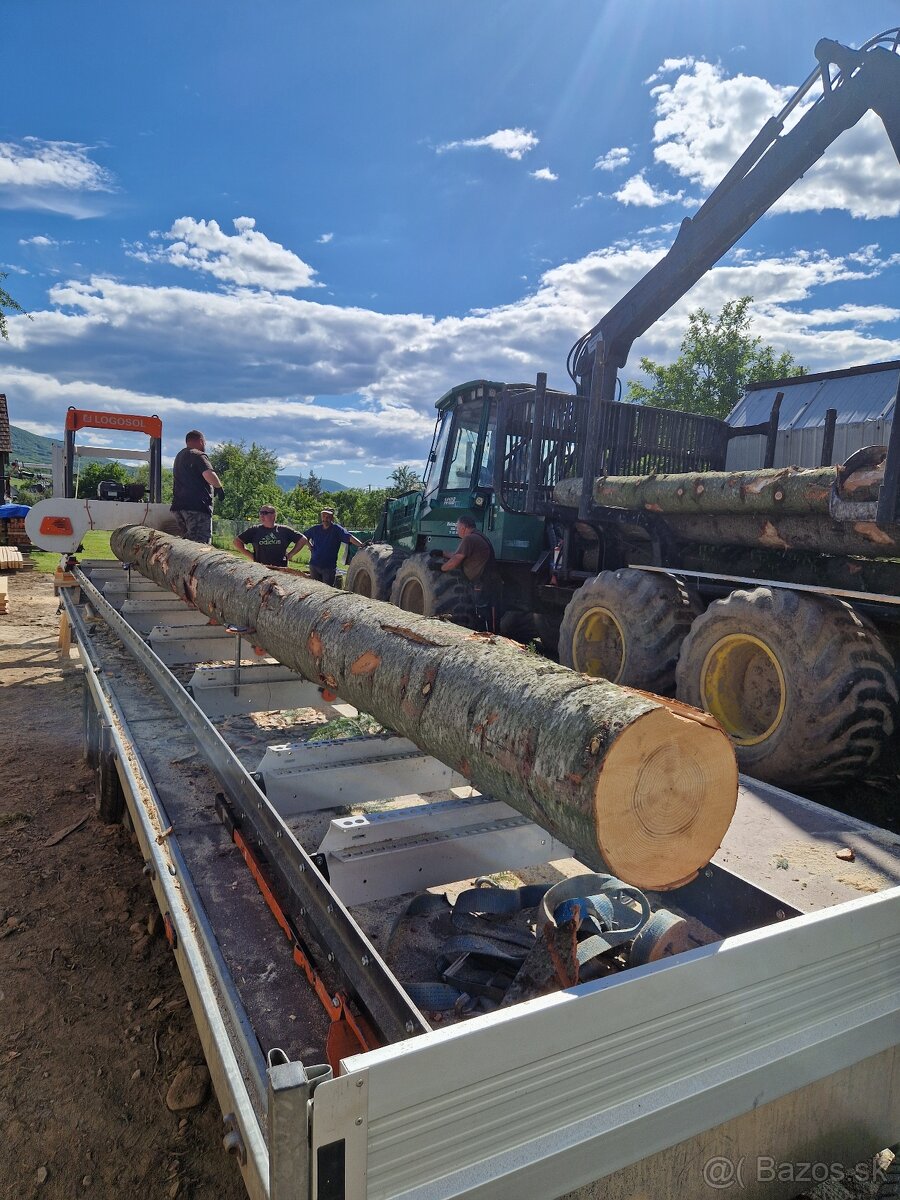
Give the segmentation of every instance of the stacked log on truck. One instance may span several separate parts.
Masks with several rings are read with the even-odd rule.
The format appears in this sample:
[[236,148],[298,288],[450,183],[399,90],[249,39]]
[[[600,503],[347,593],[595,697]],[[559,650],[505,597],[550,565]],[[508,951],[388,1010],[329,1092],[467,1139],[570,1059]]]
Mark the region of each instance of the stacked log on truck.
[[478,789],[510,804],[592,861],[599,859],[618,877],[641,888],[668,889],[690,881],[715,853],[734,814],[738,772],[731,743],[712,717],[683,704],[580,675],[533,654],[516,643],[410,613],[300,577],[273,572],[223,552],[141,527],[127,526],[114,531],[110,542],[117,557],[221,623],[252,629],[254,641],[283,664],[327,688],[463,775]]
[[[683,701],[713,713],[735,742],[740,770],[788,787],[824,787],[861,775],[872,766],[895,727],[898,692],[894,658],[867,615],[825,587],[761,586],[735,590],[705,607],[673,565],[673,573],[629,567],[601,573],[578,589],[565,610],[560,633],[560,659],[575,669],[653,691],[673,691]],[[790,571],[791,552],[809,552],[809,561],[820,565],[822,585],[834,555],[862,580],[865,564],[888,569],[900,554],[900,525],[876,523],[877,498],[884,479],[884,449],[872,447],[840,467],[597,477],[592,496],[601,510],[648,514],[646,529],[633,522],[616,527],[637,563],[642,563],[642,548],[654,534],[667,537],[671,563],[692,555],[715,569],[717,548],[738,547],[786,552],[772,578],[782,578]],[[578,478],[556,484],[556,503],[577,508],[583,485]]]
[[[685,543],[783,550],[804,550],[827,555],[852,555],[869,558],[891,557],[900,554],[900,526],[878,526],[874,509],[884,477],[884,459],[878,464],[843,473],[841,467],[775,469],[737,472],[706,472],[628,476],[601,476],[594,481],[593,498],[599,506],[658,514],[675,540]],[[576,478],[558,482],[553,496],[558,503],[577,509],[583,481]],[[647,537],[638,525],[629,531],[636,538]]]

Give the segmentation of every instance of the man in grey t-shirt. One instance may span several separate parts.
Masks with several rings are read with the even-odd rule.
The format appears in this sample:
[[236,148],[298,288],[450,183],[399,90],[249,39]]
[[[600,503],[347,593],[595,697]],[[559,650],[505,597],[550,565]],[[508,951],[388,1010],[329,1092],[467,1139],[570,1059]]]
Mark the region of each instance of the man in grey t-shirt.
[[498,599],[501,581],[492,544],[483,534],[477,531],[474,518],[468,513],[461,513],[456,524],[456,531],[461,540],[455,552],[443,560],[437,559],[437,569],[445,573],[461,567],[469,585],[478,629],[482,628],[490,632],[496,632]]

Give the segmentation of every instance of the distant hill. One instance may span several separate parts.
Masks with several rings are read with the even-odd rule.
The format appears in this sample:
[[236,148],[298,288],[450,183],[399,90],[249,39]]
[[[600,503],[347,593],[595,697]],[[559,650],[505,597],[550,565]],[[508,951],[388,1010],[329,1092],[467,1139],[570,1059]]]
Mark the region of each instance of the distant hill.
[[[277,475],[276,480],[278,484],[286,493],[292,491],[303,478],[305,480],[306,476],[281,475]],[[329,492],[341,492],[349,489],[349,486],[333,480],[323,478],[320,481],[322,491]]]
[[62,444],[57,440],[31,433],[14,425],[10,426],[12,449],[11,458],[30,463],[43,464],[49,465],[52,460],[52,446]]

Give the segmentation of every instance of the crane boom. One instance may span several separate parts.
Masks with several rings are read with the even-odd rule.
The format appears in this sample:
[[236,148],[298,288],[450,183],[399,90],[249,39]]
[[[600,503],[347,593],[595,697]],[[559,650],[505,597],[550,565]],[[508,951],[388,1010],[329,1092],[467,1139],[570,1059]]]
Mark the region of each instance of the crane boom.
[[[590,394],[583,491],[579,516],[585,520],[589,512],[597,452],[601,401],[614,399],[618,371],[624,364],[634,341],[682,297],[819,158],[841,133],[853,126],[871,109],[883,120],[894,151],[900,161],[900,28],[882,33],[857,51],[829,39],[821,39],[814,50],[819,64],[775,118],[771,117],[693,217],[685,218],[669,252],[645,274],[573,348],[569,356],[569,371],[581,394]],[[786,132],[784,123],[818,83],[822,92]]]

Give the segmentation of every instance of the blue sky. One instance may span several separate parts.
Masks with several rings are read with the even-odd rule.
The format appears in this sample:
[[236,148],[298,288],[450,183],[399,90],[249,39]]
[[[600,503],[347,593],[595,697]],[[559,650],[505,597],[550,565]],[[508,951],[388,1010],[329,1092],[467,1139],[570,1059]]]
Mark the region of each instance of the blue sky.
[[[452,384],[476,377],[526,381],[545,369],[553,386],[566,386],[566,350],[649,268],[758,129],[814,67],[814,43],[824,35],[857,46],[898,21],[896,3],[764,0],[747,7],[730,0],[522,0],[441,5],[424,0],[306,5],[297,0],[124,4],[117,0],[45,0],[4,10],[4,95],[0,113],[0,272],[33,319],[11,318],[9,343],[0,344],[0,381],[15,425],[58,437],[67,405],[161,414],[169,458],[193,425],[211,441],[253,439],[277,451],[287,472],[310,470],[352,484],[381,484],[398,461],[422,466],[436,399]],[[636,344],[623,375],[638,379],[640,354],[665,362],[676,356],[689,311],[748,293],[755,297],[755,332],[815,370],[900,357],[900,170],[879,120],[869,115],[665,317]]]

